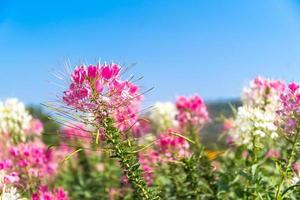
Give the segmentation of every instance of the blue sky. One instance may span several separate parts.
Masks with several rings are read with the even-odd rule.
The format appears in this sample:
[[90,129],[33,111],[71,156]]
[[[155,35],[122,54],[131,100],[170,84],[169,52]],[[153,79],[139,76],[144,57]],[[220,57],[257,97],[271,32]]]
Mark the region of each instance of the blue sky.
[[98,59],[123,63],[128,65],[137,63],[130,73],[145,77],[140,83],[144,88],[155,87],[153,91],[146,96],[147,104],[151,104],[155,101],[173,100],[177,95],[187,95],[198,93],[208,100],[224,99],[238,96],[246,82],[258,75],[283,79],[287,81],[298,81],[300,74],[300,6],[296,1],[282,0],[251,0],[247,1],[233,0],[187,1],[175,0],[148,0],[66,1],[53,0],[45,1],[18,1],[0,0],[0,98],[17,97],[28,103],[39,103],[53,98],[53,94],[60,90],[48,81],[53,78],[49,71],[62,69],[64,60],[68,57],[74,66],[82,60],[92,63]]

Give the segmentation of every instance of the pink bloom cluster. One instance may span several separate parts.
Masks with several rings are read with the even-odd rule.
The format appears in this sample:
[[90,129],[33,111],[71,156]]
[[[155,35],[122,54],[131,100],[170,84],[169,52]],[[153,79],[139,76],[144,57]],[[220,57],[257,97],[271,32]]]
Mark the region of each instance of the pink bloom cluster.
[[76,67],[71,76],[71,83],[69,89],[64,92],[63,101],[69,106],[73,107],[78,110],[92,113],[97,112],[101,112],[101,116],[106,117],[111,117],[115,120],[120,131],[124,131],[131,127],[138,119],[137,113],[139,112],[140,106],[140,102],[142,98],[138,90],[138,87],[129,81],[122,81],[120,77],[120,65],[111,63],[113,64],[93,65]]
[[158,136],[158,140],[156,144],[157,148],[159,152],[167,157],[172,159],[189,156],[190,155],[189,148],[189,144],[184,138],[172,135],[172,134],[167,133],[163,133]]
[[264,79],[266,78],[260,77],[259,76],[250,82],[250,86],[249,87],[244,89],[242,96],[242,99],[244,103],[251,106],[258,107],[264,109],[270,109],[275,110],[278,105],[279,99],[282,92],[284,92],[284,91],[286,87],[284,82],[280,80]]
[[42,123],[39,119],[35,118],[31,120],[29,129],[25,131],[29,134],[39,135],[40,134],[44,131],[44,127]]
[[268,158],[270,158],[279,159],[281,155],[280,156],[280,151],[278,150],[271,149],[266,153],[265,157]]
[[[9,184],[16,184],[20,181],[20,177],[18,172],[13,171],[8,173],[6,171],[5,175],[3,177],[2,184],[8,185]],[[1,171],[4,171],[5,168],[11,168],[12,166],[12,162],[9,160],[5,160],[0,163],[1,168],[0,166]],[[4,185],[0,185],[1,189],[3,186]]]
[[281,108],[277,111],[278,117],[278,121],[276,121],[276,124],[287,133],[290,135],[290,134],[294,134],[298,131],[297,128],[300,124],[300,92],[299,85],[295,83],[290,83],[286,92],[281,95]]
[[224,120],[223,123],[222,131],[225,132],[227,132],[232,129],[236,127],[234,126],[236,126],[234,120],[232,118],[228,118]]
[[48,187],[43,185],[41,186],[40,186],[36,192],[32,195],[31,200],[69,200],[69,198],[67,192],[62,188],[53,189],[53,191],[50,191]]
[[54,164],[52,156],[50,151],[48,151],[45,147],[40,145],[36,143],[30,143],[24,144],[22,143],[16,146],[10,147],[6,150],[9,150],[2,157],[0,161],[0,171],[4,172],[4,174],[8,174],[6,180],[13,184],[17,182],[21,184],[27,184],[31,180],[36,179],[34,178],[40,179],[40,177],[50,177],[54,174],[56,169],[56,165]]
[[151,185],[153,182],[154,176],[155,166],[159,161],[159,153],[156,151],[152,149],[146,152],[140,153],[139,156],[139,162],[144,173],[144,178],[148,185]]
[[63,127],[61,131],[64,136],[68,139],[75,139],[91,141],[92,138],[88,131],[87,131],[85,126],[82,124],[79,123],[75,124],[67,124],[67,125]]
[[234,138],[232,136],[228,136],[226,139],[226,144],[230,147],[234,147],[235,145]]
[[294,162],[292,165],[293,170],[298,176],[300,173],[300,163],[298,162]]
[[169,133],[163,133],[159,135],[158,134],[157,139],[154,148],[147,151],[139,154],[139,162],[144,172],[144,177],[147,182],[150,186],[153,182],[155,168],[160,166],[157,164],[161,164],[165,162],[172,161],[176,160],[181,158],[190,156],[189,145],[187,141],[184,138],[175,136]]
[[31,123],[31,129],[32,133],[39,134],[41,134],[44,130],[44,128],[42,122],[38,119],[36,118],[32,120]]
[[[44,143],[42,143],[40,136],[44,129],[42,122],[38,119],[33,119],[29,114],[26,118],[26,122],[28,122],[28,127],[14,130],[16,134],[22,133],[21,135],[24,139],[17,142],[12,141],[12,138],[9,132],[1,134],[0,145],[0,190],[5,191],[5,188],[14,188],[21,195],[29,195],[30,191],[35,191],[42,183],[50,184],[54,179],[53,175],[57,174],[58,163],[55,156],[52,151],[48,150]],[[8,120],[10,125],[14,125],[22,122],[13,119],[16,117],[19,119],[22,113],[18,113],[17,117],[15,111],[12,111],[12,116],[6,116],[7,119],[1,119],[4,120]],[[49,198],[35,198],[36,199],[56,199],[51,197]],[[60,196],[61,191],[58,191],[56,197]],[[25,107],[21,112],[26,112]],[[55,198],[59,200],[64,198]],[[15,108],[15,105],[11,106]]]
[[[60,146],[56,148],[53,152],[55,158],[59,160],[63,161],[67,155],[75,151],[78,145],[84,148],[90,148],[91,146],[94,142],[95,141],[89,130],[87,130],[87,127],[82,123],[69,123],[62,127],[61,132],[62,136],[64,136],[60,141]],[[98,142],[105,139],[103,133],[100,133]],[[86,151],[87,156],[88,155],[92,153],[92,151]],[[74,160],[78,157],[74,156],[73,158]]]
[[197,95],[196,95],[189,98],[185,97],[179,97],[176,102],[176,106],[178,111],[176,118],[179,122],[180,126],[183,128],[190,126],[190,125],[195,126],[200,126],[209,121],[210,121],[209,115],[205,104],[201,97]]
[[132,132],[134,136],[135,137],[137,138],[142,136],[148,133],[150,133],[151,129],[151,125],[149,121],[144,119],[140,119],[135,125],[135,126],[132,127]]

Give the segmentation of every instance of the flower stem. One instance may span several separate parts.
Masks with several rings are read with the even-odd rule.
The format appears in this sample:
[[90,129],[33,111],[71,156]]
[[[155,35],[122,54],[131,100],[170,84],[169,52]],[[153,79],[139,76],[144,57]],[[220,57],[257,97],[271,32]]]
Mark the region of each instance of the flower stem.
[[194,152],[198,152],[199,153],[201,151],[202,147],[200,140],[200,136],[199,131],[192,126],[188,129],[188,133],[189,132],[191,139],[192,139],[194,143],[193,148],[194,148]]
[[112,153],[111,157],[117,158],[120,163],[122,169],[132,185],[135,191],[135,195],[136,195],[138,199],[147,200],[156,200],[160,198],[153,190],[149,189],[147,185],[142,176],[142,170],[138,167],[140,166],[138,161],[137,154],[130,153],[133,147],[126,143],[122,142],[119,131],[115,128],[113,119],[108,118],[103,121],[103,128],[105,128],[105,132],[106,144],[110,146]]
[[295,136],[294,137],[293,143],[292,145],[292,149],[291,153],[289,157],[287,166],[283,173],[282,173],[280,182],[277,188],[275,199],[277,200],[281,200],[282,199],[282,195],[280,193],[282,186],[287,175],[287,173],[292,164],[293,159],[295,155],[296,145],[298,141],[299,132],[300,132],[298,129],[297,132]]
[[252,164],[256,164],[257,162],[257,137],[255,136],[253,136],[253,140],[252,143],[253,147],[253,151],[252,154],[253,152]]
[[[248,194],[250,191],[255,198],[258,196],[256,179],[256,172],[253,176],[252,173],[252,167],[257,163],[258,157],[257,159],[258,150],[257,145],[258,141],[257,136],[256,136],[252,134],[252,147],[251,158],[251,162],[249,166],[249,174],[251,174],[251,180],[248,180],[247,183],[246,190]],[[253,183],[254,185],[254,187],[252,189],[251,186]],[[249,196],[247,193],[247,200]]]

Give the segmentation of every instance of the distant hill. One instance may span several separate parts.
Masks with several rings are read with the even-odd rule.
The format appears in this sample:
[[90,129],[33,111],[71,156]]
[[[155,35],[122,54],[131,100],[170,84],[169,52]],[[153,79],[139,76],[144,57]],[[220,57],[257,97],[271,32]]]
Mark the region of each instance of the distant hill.
[[241,101],[238,99],[228,99],[230,100],[215,101],[209,102],[208,101],[207,106],[210,116],[213,121],[209,124],[205,126],[201,133],[202,140],[205,145],[209,148],[215,148],[216,146],[221,147],[219,146],[223,147],[225,146],[224,141],[218,141],[219,133],[220,135],[222,127],[222,123],[219,118],[223,115],[225,117],[231,117],[233,116],[232,107],[238,108],[241,104]]

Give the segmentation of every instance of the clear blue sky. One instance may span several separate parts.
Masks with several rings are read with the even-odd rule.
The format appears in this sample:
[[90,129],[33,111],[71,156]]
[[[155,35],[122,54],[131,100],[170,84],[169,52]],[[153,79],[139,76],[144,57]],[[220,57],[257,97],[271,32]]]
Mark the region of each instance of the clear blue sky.
[[16,96],[27,103],[37,103],[45,101],[59,90],[47,81],[51,78],[50,69],[62,69],[64,58],[69,58],[74,65],[78,64],[80,60],[86,60],[91,63],[98,59],[130,64],[138,63],[131,72],[145,77],[141,84],[145,87],[155,86],[155,90],[147,95],[147,102],[151,103],[157,100],[171,100],[178,95],[182,94],[186,95],[198,93],[208,100],[236,97],[240,94],[242,87],[252,78],[257,75],[261,75],[276,78],[281,78],[287,81],[299,80],[300,74],[300,6],[296,1],[282,0],[251,0],[247,1],[235,0],[218,1],[166,0],[146,0],[68,1],[56,0],[42,1],[0,0],[0,99]]

